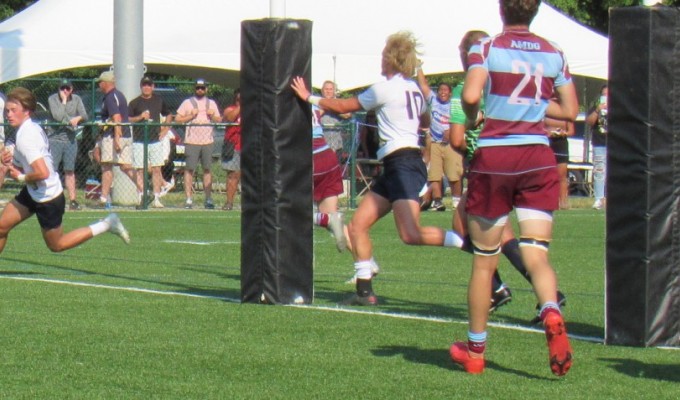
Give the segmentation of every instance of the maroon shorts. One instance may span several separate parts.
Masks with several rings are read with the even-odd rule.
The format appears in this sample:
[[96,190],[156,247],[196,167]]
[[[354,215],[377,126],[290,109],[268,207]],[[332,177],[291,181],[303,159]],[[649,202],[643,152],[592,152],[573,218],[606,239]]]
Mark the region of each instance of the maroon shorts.
[[343,193],[342,171],[336,153],[330,148],[319,153],[313,154],[313,200],[317,203],[326,198],[339,195]]
[[557,173],[554,154],[550,147],[543,145],[527,145],[525,146],[503,146],[479,148],[471,161],[468,179],[468,191],[466,209],[468,214],[491,218],[495,218],[507,214],[515,207],[526,208],[547,211],[553,211],[559,208],[559,178]]

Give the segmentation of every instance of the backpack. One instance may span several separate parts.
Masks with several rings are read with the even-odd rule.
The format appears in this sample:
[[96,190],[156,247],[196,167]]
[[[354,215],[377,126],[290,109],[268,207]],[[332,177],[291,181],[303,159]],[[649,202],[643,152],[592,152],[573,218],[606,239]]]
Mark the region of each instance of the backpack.
[[[194,97],[192,97],[189,99],[194,109],[198,110],[198,103]],[[205,107],[206,113],[209,108],[209,99],[207,96],[203,99],[205,99]]]

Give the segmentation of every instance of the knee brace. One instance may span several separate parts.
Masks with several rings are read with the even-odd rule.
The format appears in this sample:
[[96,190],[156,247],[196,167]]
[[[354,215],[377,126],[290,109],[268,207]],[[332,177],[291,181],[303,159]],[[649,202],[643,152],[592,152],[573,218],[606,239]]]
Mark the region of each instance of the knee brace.
[[486,256],[486,257],[498,255],[501,251],[501,247],[500,245],[493,249],[483,249],[477,246],[473,243],[472,246],[473,250],[473,254],[481,256]]
[[519,246],[521,247],[526,246],[530,246],[538,248],[545,251],[548,251],[550,242],[547,240],[534,238],[524,237],[520,237],[519,242]]

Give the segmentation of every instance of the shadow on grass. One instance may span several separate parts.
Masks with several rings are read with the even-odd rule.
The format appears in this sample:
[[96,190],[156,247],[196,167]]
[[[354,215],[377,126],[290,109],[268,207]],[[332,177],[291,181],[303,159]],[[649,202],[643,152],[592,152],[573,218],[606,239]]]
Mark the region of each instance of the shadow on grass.
[[[467,304],[460,307],[444,305],[435,303],[419,302],[412,299],[405,299],[386,296],[377,294],[379,305],[377,309],[381,311],[395,314],[416,315],[433,318],[454,319],[467,319]],[[318,286],[315,287],[315,299],[327,301],[336,304],[341,302],[355,293],[354,286],[348,286],[346,291],[340,291],[332,289],[323,289]]]
[[680,364],[671,365],[665,364],[649,364],[638,360],[630,359],[604,358],[598,360],[610,363],[609,367],[617,371],[622,374],[635,378],[643,378],[671,382],[680,382]]
[[36,272],[26,271],[16,271],[0,270],[0,275],[11,276],[31,275],[43,275],[41,274]]
[[[579,322],[572,322],[566,320],[567,329],[569,334],[572,334],[600,338],[604,338],[604,331],[603,327]],[[534,323],[530,318],[524,319],[514,317],[506,315],[496,314],[488,321],[529,327],[530,328],[543,329],[542,322]]]
[[[22,264],[27,264],[55,269],[55,270],[67,272],[71,275],[84,276],[97,276],[117,279],[139,283],[150,283],[167,287],[172,288],[172,292],[229,300],[234,299],[240,299],[240,287],[237,289],[188,285],[180,282],[174,282],[150,279],[145,279],[137,277],[124,275],[103,273],[90,270],[67,267],[60,265],[41,262],[27,261],[23,259],[5,258],[2,261],[13,261]],[[25,270],[23,271],[0,271],[0,275],[11,276],[43,276],[47,279],[58,280],[59,278],[49,274]],[[222,279],[235,279],[240,280],[240,274],[227,274],[220,272],[201,270],[200,272],[213,274]],[[197,270],[194,265],[177,264],[180,266],[185,266],[185,270]],[[119,286],[114,284],[92,283],[94,284],[115,287]],[[99,260],[116,261],[119,259],[107,258],[100,258]],[[85,282],[79,281],[79,283],[87,283]],[[142,289],[150,289],[146,287]]]
[[[407,361],[420,364],[431,365],[450,370],[465,373],[462,367],[457,365],[451,360],[447,349],[423,349],[412,346],[383,346],[371,351],[375,357],[389,357],[400,356]],[[511,374],[530,379],[547,380],[549,381],[555,379],[542,376],[534,375],[517,369],[505,367],[490,360],[486,360],[486,365],[485,370],[493,370],[506,373]]]

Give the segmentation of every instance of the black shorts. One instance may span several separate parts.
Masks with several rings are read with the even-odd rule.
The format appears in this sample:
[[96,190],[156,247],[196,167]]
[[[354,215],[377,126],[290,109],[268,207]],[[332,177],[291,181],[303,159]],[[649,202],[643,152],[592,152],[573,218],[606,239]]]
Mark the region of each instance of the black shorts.
[[36,202],[30,195],[26,186],[24,186],[20,193],[15,196],[15,200],[20,204],[28,209],[32,214],[36,214],[40,227],[46,230],[57,228],[62,225],[63,216],[65,211],[65,198],[63,192],[53,199],[43,203]]
[[388,199],[390,203],[400,200],[408,199],[418,201],[420,192],[427,182],[427,169],[422,159],[421,151],[417,149],[408,148],[395,151],[387,156],[383,160],[383,173],[378,179],[376,183],[370,190],[381,196]]
[[569,159],[569,149],[568,140],[566,136],[561,136],[563,137],[550,138],[550,146],[554,153],[557,164],[563,164],[568,163]]

